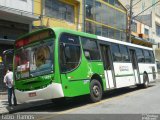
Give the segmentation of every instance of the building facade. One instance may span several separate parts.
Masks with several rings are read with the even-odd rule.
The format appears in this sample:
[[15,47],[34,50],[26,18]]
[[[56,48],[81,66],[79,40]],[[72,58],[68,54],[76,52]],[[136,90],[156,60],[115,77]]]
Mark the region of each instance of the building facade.
[[[14,42],[19,36],[24,34],[30,31],[32,27],[32,23],[34,19],[35,20],[39,18],[35,16],[33,12],[33,1],[31,0],[14,0],[14,3],[13,0],[0,0],[0,56],[2,59],[3,55],[3,51],[10,49],[13,49],[13,46]],[[0,88],[2,89],[4,72],[3,59],[0,63]],[[12,64],[12,59],[8,59],[7,64]]]
[[[133,12],[133,18],[134,18],[145,24],[149,26],[151,26],[149,30],[149,38],[150,36],[149,40],[154,43],[156,43],[156,45],[153,45],[154,50],[155,48],[155,52],[156,60],[157,58],[160,62],[160,1],[158,0],[134,0],[133,3],[133,8],[132,6]],[[129,8],[130,4],[130,0],[129,1],[125,0],[121,0],[122,3]]]
[[0,49],[0,56],[2,56],[2,52],[7,49],[13,48],[13,44],[16,38],[22,35],[30,31],[31,31],[33,19],[34,20],[38,19],[38,17],[34,16],[33,11],[33,4],[32,0],[14,0],[14,2],[11,0],[1,0],[0,3]]
[[118,1],[120,0],[85,0],[85,32],[86,32],[98,35],[115,39],[123,41],[128,41],[126,40],[127,24],[127,11],[125,7]]
[[131,36],[132,41],[130,42],[144,46],[152,47],[153,43],[154,44],[152,40],[151,42],[151,37],[149,33],[151,32],[151,26],[149,26],[145,24],[140,21],[136,20],[132,20],[131,29],[131,34],[132,38]]
[[41,16],[39,21],[35,21],[34,24],[34,28],[49,27],[64,27],[70,29],[81,31],[102,36],[116,39],[124,41],[126,41],[127,18],[127,11],[123,5],[117,0],[54,0],[56,1],[50,0],[36,0],[38,1],[34,1],[34,11],[35,13],[40,15]]
[[34,13],[40,15],[40,20],[34,22],[34,29],[38,28],[49,27],[64,27],[70,29],[81,31],[82,31],[82,10],[81,5],[82,7],[82,1],[80,0],[38,0],[34,1]]

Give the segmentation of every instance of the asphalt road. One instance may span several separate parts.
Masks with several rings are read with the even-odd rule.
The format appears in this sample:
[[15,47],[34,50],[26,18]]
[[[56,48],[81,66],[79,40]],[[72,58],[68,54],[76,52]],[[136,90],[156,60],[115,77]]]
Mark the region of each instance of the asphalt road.
[[[143,115],[147,114],[152,115],[149,117],[156,117],[156,119],[154,120],[159,120],[160,116],[152,116],[154,114],[160,114],[160,80],[157,81],[157,82],[150,85],[147,89],[143,89],[135,87],[128,88],[124,88],[110,91],[105,93],[103,98],[104,99],[97,103],[90,103],[87,99],[87,97],[80,97],[72,99],[67,101],[66,104],[62,105],[49,104],[45,106],[41,106],[37,108],[28,110],[21,112],[15,114],[17,114],[26,115],[24,114],[36,116],[35,117],[36,119],[41,120],[51,120],[55,118],[61,118],[63,115],[63,120],[66,118],[70,119],[73,118],[74,120],[80,118],[86,117],[86,118],[95,119],[95,120],[101,118],[101,119],[106,118],[106,116],[102,116],[105,114],[110,115],[112,115],[107,117],[112,117],[113,117],[113,114],[119,118],[126,117],[126,120],[131,117],[136,120],[138,120],[135,118],[139,117],[139,119],[142,119]],[[135,117],[134,113],[138,115]],[[101,116],[97,115],[101,113]],[[125,120],[125,118],[122,119]]]

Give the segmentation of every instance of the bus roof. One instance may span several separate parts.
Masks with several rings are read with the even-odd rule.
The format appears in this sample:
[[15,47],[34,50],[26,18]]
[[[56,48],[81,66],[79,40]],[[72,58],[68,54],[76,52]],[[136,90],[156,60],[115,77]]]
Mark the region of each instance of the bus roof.
[[140,48],[144,49],[153,50],[152,48],[146,47],[139,45],[135,44],[122,41],[114,39],[104,37],[100,36],[99,36],[92,34],[87,33],[73,30],[68,29],[59,27],[55,27],[53,28],[46,28],[34,31],[35,32],[28,33],[20,37],[15,41],[17,41],[26,37],[28,37],[38,33],[45,30],[53,30],[56,34],[57,32],[60,33],[66,32],[67,33],[72,33],[76,35],[85,36],[83,37],[88,37],[100,40],[109,42],[114,43],[116,43],[129,46],[134,47]]
[[152,48],[139,45],[131,43],[118,40],[113,39],[100,36],[97,36],[98,39],[101,40],[109,42],[114,43],[125,45],[132,47],[140,48],[144,49],[153,50]]

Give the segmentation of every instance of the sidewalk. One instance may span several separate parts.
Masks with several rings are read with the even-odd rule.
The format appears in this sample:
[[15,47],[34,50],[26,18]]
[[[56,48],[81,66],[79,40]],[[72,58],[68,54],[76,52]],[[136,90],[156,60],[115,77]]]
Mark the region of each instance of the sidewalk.
[[6,113],[7,110],[6,107],[8,103],[7,102],[7,93],[5,92],[0,92],[0,114],[5,113]]
[[27,103],[19,104],[16,106],[10,106],[12,107],[8,106],[7,94],[5,93],[1,93],[0,91],[0,115],[3,114],[16,113],[14,112],[22,111],[27,109],[31,109],[42,105],[50,104],[51,102],[51,100],[47,100],[43,101],[33,102]]

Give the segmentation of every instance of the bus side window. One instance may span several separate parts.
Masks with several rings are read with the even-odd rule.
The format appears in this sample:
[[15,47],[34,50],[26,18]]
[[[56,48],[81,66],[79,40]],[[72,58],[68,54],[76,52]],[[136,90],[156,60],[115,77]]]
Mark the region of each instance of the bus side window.
[[62,73],[73,70],[74,69],[78,66],[80,59],[81,54],[80,49],[80,47],[79,36],[69,34],[65,33],[60,37],[60,60],[59,58],[60,62],[60,66],[61,72],[64,72]]
[[151,59],[151,63],[155,63],[155,58],[153,52],[154,51],[149,51],[149,52]]
[[142,50],[144,51],[145,61],[147,63],[151,63],[151,57],[148,50]]
[[91,60],[100,60],[100,54],[98,49],[97,42],[95,40],[88,38],[86,38],[82,37],[81,39],[83,48],[84,54],[86,58],[86,59]]
[[116,62],[122,61],[122,58],[119,47],[117,44],[112,44],[112,48],[111,46],[112,49],[113,61],[118,61]]
[[122,57],[122,61],[125,62],[130,62],[130,59],[127,47],[123,45],[120,45],[120,49]]
[[145,61],[144,55],[142,50],[140,49],[136,49],[136,54],[138,63],[144,63]]

